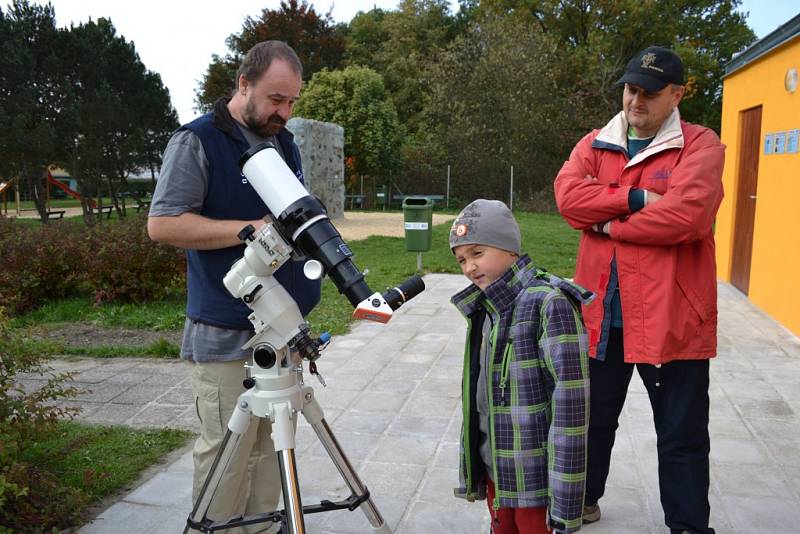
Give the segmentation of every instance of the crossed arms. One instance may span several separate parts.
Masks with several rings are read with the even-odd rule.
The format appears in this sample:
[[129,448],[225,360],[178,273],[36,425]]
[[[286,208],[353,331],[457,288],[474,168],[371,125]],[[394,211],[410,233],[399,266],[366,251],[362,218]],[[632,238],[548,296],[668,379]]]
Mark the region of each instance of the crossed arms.
[[607,234],[613,240],[645,245],[670,245],[694,241],[704,238],[710,233],[714,218],[722,198],[721,174],[724,161],[724,147],[711,130],[705,130],[697,136],[686,142],[681,159],[671,172],[667,191],[661,196],[651,191],[647,195],[647,202],[642,209],[632,212],[628,200],[632,186],[615,184],[597,180],[601,150],[591,148],[593,134],[586,135],[573,150],[555,180],[556,199],[560,212],[571,226],[577,229],[599,231]]

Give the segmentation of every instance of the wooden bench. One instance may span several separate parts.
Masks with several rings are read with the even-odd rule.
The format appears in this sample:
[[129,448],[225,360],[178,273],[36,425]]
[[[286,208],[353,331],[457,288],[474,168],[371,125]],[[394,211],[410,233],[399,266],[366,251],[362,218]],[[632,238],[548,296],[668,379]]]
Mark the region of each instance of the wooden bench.
[[150,205],[151,201],[148,199],[144,199],[137,197],[132,197],[136,204],[136,212],[138,213],[143,210],[149,210]]
[[114,208],[113,204],[108,206],[96,207],[93,209],[94,213],[102,217],[102,214],[105,213],[106,217],[106,219],[110,219]]
[[63,219],[66,210],[51,210],[47,212],[46,216],[48,221],[54,219]]

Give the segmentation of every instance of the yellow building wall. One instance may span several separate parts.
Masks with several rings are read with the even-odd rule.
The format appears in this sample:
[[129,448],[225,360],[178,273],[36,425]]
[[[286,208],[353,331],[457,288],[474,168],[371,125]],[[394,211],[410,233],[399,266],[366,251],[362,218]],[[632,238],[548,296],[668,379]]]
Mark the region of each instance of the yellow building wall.
[[722,142],[727,145],[723,180],[725,196],[717,217],[716,230],[718,278],[729,282],[731,278],[739,156],[740,112],[761,105],[762,115],[756,205],[749,289],[749,298],[759,307],[794,333],[800,336],[800,153],[764,155],[764,138],[767,133],[783,132],[800,128],[800,89],[791,94],[785,89],[784,81],[788,68],[800,69],[800,35],[724,79],[721,133]]

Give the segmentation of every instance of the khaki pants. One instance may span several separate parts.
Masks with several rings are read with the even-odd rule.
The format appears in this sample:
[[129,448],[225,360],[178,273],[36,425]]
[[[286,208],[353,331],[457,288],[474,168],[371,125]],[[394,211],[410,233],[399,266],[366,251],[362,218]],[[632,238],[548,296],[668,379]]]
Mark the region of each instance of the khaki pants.
[[[207,514],[209,518],[216,520],[226,519],[239,514],[248,515],[273,511],[277,508],[281,495],[280,475],[277,458],[271,438],[271,424],[268,419],[253,417],[247,431],[242,437],[238,453],[231,461],[221,481]],[[245,391],[242,383],[245,376],[242,359],[233,362],[192,363],[192,387],[197,413],[203,427],[193,449],[194,468],[193,489],[193,503],[196,500],[227,430],[227,424],[240,394]],[[276,524],[263,523],[242,528],[219,531],[227,534],[276,532]]]

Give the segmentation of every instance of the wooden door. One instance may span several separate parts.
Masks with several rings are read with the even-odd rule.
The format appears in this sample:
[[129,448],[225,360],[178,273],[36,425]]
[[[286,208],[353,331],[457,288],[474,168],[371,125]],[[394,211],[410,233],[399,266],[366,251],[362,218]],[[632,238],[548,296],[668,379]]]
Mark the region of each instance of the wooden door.
[[754,223],[757,195],[757,185],[760,148],[762,107],[758,106],[740,113],[740,124],[738,173],[736,191],[736,207],[734,223],[734,235],[731,283],[743,293],[748,295],[752,252]]

